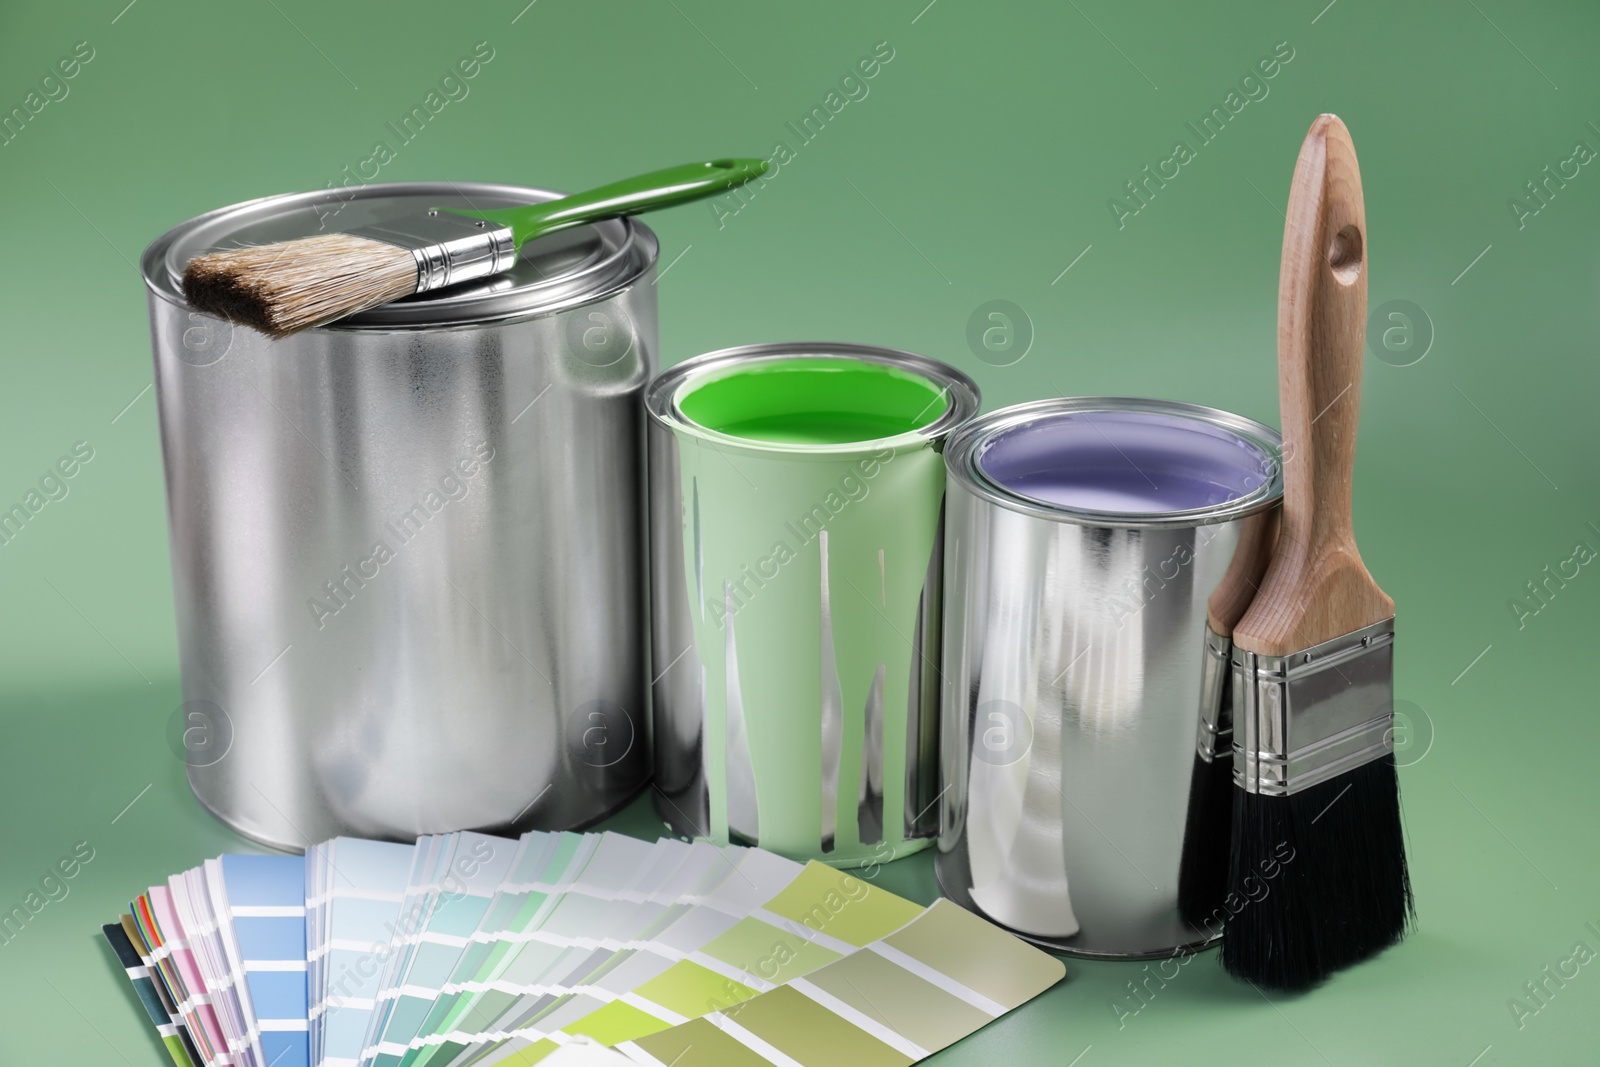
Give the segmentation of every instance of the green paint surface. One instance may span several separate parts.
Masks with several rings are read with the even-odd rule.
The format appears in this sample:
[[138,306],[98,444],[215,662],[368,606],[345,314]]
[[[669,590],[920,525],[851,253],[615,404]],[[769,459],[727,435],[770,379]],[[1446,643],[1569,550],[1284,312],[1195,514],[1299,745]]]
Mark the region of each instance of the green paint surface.
[[938,420],[949,404],[939,389],[922,377],[884,364],[798,356],[786,359],[765,361],[710,375],[681,389],[676,400],[683,414],[698,425],[731,436],[772,443],[809,444],[839,444],[873,441],[908,433]]

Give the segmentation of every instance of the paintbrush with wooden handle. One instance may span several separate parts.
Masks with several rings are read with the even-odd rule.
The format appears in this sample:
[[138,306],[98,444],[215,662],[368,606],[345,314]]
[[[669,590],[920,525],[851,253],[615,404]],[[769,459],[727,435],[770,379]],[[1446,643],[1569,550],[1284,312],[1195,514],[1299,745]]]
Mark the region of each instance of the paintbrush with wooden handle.
[[1303,143],[1290,191],[1280,270],[1278,341],[1285,490],[1279,538],[1258,594],[1233,631],[1235,803],[1229,890],[1267,885],[1227,922],[1222,954],[1227,971],[1258,985],[1283,990],[1302,990],[1400,940],[1413,914],[1393,749],[1394,604],[1367,572],[1356,545],[1352,520],[1352,484],[1365,332],[1368,248],[1360,173],[1350,133],[1336,116],[1317,118]]
[[767,162],[757,159],[722,159],[660,170],[564,198],[526,206],[486,210],[435,209],[346,232],[206,253],[188,263],[181,283],[190,306],[279,338],[408,296],[508,271],[527,242],[551,233],[602,220],[623,217],[721,194],[766,172]]

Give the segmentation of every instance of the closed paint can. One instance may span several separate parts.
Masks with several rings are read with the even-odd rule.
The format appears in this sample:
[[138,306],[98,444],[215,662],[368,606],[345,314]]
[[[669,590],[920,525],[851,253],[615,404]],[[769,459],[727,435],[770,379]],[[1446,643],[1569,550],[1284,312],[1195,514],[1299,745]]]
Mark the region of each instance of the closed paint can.
[[417,296],[278,341],[188,309],[178,283],[188,259],[207,250],[351,229],[434,207],[501,207],[555,198],[537,189],[470,183],[405,183],[266,198],[213,212],[173,228],[144,252],[168,508],[184,705],[168,731],[198,799],[238,832],[272,845],[295,849],[341,834],[393,838],[466,829],[568,828],[596,821],[635,795],[648,779],[643,391],[656,359],[655,236],[636,220],[606,222],[539,239],[507,274]]
[[938,647],[944,440],[979,408],[978,389],[964,374],[928,358],[886,349],[838,342],[749,345],[697,357],[661,373],[649,388],[656,808],[680,834],[758,845],[791,857],[851,868],[883,861],[930,845],[938,822]]
[[1049,950],[1090,957],[1145,958],[1201,947],[1218,935],[1179,918],[1177,888],[1197,729],[1209,663],[1207,600],[1222,583],[1248,526],[1268,521],[1281,500],[1280,436],[1265,425],[1214,409],[1174,402],[1121,398],[1068,398],[1022,404],[972,420],[949,443],[942,705],[943,794],[937,873],[944,894]]

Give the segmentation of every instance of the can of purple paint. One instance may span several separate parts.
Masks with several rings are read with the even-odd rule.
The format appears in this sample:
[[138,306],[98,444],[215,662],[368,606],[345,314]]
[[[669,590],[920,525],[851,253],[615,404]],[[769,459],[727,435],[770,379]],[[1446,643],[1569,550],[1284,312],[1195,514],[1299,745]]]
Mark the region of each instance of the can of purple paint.
[[1281,437],[1260,423],[1211,408],[1167,401],[1124,398],[1066,398],[1023,404],[976,418],[952,436],[945,452],[947,475],[941,715],[942,802],[937,873],[945,895],[1053,951],[1090,957],[1149,958],[1204,946],[1218,932],[1184,922],[1177,909],[1177,887],[1207,647],[1207,600],[1225,576],[1248,523],[1263,522],[1282,500]]

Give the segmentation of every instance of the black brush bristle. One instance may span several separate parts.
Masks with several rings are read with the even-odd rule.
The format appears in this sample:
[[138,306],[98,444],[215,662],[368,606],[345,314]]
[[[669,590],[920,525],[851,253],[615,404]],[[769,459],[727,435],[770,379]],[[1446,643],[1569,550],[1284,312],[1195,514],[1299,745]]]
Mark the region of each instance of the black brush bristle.
[[1222,728],[1214,742],[1217,752],[1209,762],[1196,753],[1193,763],[1178,880],[1178,906],[1181,919],[1194,928],[1215,929],[1224,910],[1231,855],[1233,791],[1231,740],[1233,689],[1232,669],[1222,670],[1216,709],[1203,709],[1202,720],[1210,710],[1211,721]]
[[1230,908],[1222,949],[1222,964],[1230,974],[1265,988],[1292,992],[1310,989],[1339,969],[1364,960],[1401,940],[1415,916],[1404,845],[1396,765],[1392,753],[1289,797],[1264,796],[1235,789],[1233,812],[1233,857],[1228,877]]
[[1200,928],[1213,923],[1224,904],[1228,883],[1230,861],[1233,795],[1232,756],[1224,751],[1208,762],[1196,754],[1193,764],[1178,879],[1178,905],[1181,918],[1192,927]]

